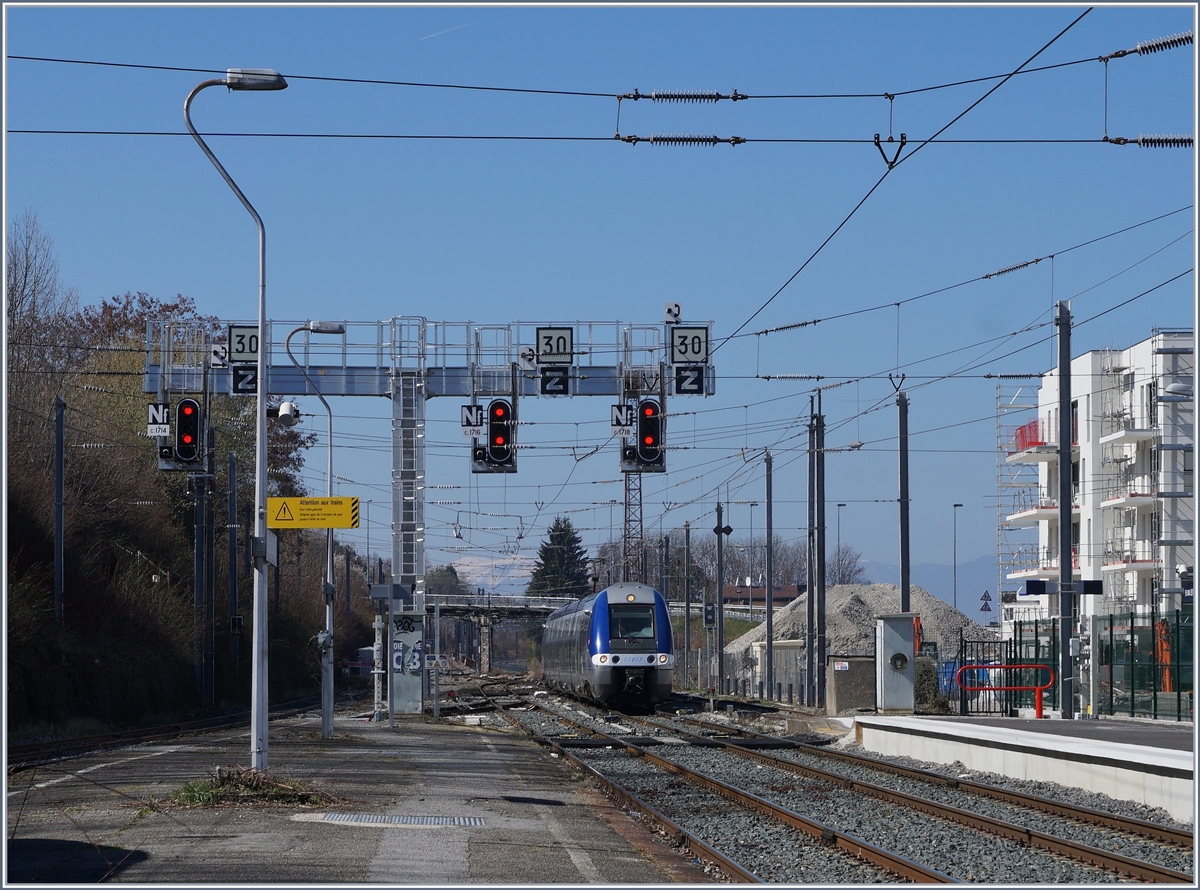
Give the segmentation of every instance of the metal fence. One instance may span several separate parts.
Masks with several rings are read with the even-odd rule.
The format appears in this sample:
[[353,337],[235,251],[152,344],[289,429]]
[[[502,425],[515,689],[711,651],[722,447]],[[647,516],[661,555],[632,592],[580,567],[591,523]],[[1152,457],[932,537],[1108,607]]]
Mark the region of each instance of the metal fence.
[[[1156,611],[1095,616],[1081,638],[1079,712],[1097,715],[1114,715],[1183,721],[1193,719],[1194,666],[1193,661],[1193,610],[1188,608],[1159,615]],[[1014,623],[1012,639],[1006,641],[1005,659],[1011,664],[1046,664],[1057,670],[1059,663],[1058,618]],[[1010,693],[1009,707],[1032,707],[1033,692]],[[1046,707],[1060,708],[1058,683],[1046,692]]]
[[1193,645],[1194,626],[1192,609],[1188,608],[1160,615],[1155,613],[1104,616],[1097,619],[1092,643],[1095,689],[1090,691],[1099,713],[1161,719],[1192,720],[1194,680]]

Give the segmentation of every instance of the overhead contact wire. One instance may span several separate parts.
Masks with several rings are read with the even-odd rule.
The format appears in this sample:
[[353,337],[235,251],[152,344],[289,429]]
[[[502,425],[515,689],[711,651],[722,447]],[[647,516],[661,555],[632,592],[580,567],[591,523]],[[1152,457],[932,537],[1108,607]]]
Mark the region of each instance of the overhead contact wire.
[[1046,50],[1072,28],[1093,9],[1089,7],[1067,26],[1017,68],[935,133],[928,141],[916,147],[912,152],[888,165],[882,176],[834,230],[787,281],[733,332],[715,345],[712,351],[714,353],[742,330],[783,292],[857,212],[866,201],[882,183],[895,167],[911,158],[1006,83],[1034,59]]

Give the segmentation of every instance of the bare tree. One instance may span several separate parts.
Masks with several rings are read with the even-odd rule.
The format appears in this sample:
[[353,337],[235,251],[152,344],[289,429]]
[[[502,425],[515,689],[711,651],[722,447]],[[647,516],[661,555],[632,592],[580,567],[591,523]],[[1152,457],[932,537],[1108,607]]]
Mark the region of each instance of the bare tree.
[[830,586],[860,584],[866,584],[870,582],[866,579],[865,568],[862,564],[860,551],[856,550],[848,544],[842,544],[826,563],[826,584]]

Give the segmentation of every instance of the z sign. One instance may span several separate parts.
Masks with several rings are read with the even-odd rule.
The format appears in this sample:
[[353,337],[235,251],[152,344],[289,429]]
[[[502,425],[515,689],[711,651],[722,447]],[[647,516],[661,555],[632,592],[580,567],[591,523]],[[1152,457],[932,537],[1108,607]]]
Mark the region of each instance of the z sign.
[[562,396],[569,395],[569,369],[566,365],[542,367],[540,375],[540,394],[550,396]]
[[258,376],[256,367],[239,367],[235,366],[232,370],[232,393],[237,394],[250,395],[257,394],[258,386],[257,380]]
[[696,365],[694,366],[676,366],[675,371],[675,387],[674,391],[676,395],[705,395],[705,365]]

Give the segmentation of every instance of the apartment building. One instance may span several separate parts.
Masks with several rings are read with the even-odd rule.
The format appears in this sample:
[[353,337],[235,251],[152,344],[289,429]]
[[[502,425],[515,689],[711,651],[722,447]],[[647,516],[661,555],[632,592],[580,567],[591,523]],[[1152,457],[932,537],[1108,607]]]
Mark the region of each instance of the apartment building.
[[1078,615],[1162,614],[1191,604],[1194,561],[1194,363],[1192,330],[1154,329],[1149,338],[1128,348],[1091,351],[1071,359],[1072,496],[1070,554],[1060,554],[1058,441],[1059,379],[1057,368],[1044,374],[1037,389],[1014,387],[998,391],[999,584],[1002,626],[1059,615],[1057,594],[1026,595],[1024,582],[1031,579],[1058,580],[1062,558],[1071,559],[1074,580],[1102,581],[1102,595],[1079,596],[1076,605]]

